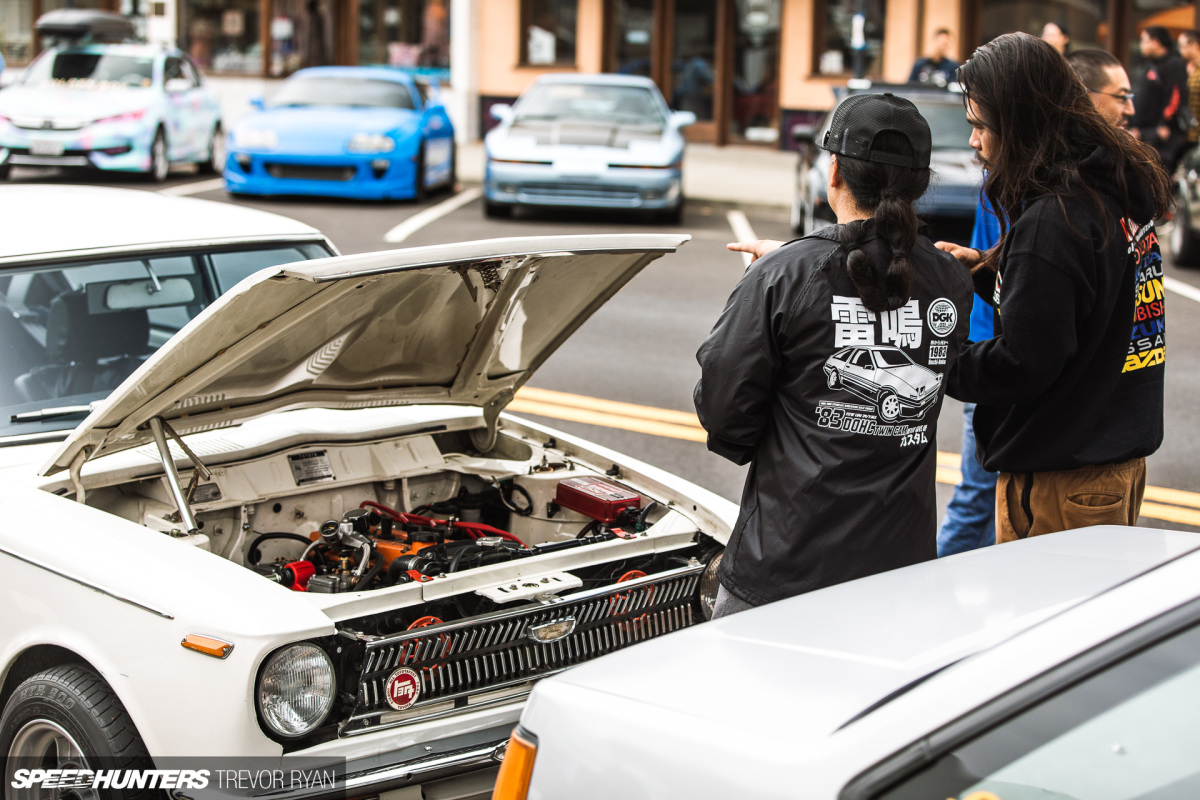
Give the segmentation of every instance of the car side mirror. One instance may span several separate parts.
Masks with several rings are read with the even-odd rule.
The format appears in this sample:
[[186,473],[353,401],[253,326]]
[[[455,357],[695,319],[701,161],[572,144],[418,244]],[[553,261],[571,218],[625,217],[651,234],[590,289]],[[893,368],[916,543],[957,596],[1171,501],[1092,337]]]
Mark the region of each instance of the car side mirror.
[[494,104],[489,107],[489,112],[492,118],[502,122],[511,118],[513,110],[510,104]]
[[169,94],[179,94],[189,91],[192,87],[192,82],[185,78],[174,78],[167,81],[164,86],[165,91]]
[[265,110],[265,100],[263,96],[254,96],[249,99],[249,104],[255,109],[261,111]]
[[869,371],[873,371],[874,370],[874,366],[869,364],[865,365],[864,369]]
[[671,114],[671,121],[675,128],[683,128],[695,124],[697,120],[695,113],[691,111],[676,111]]

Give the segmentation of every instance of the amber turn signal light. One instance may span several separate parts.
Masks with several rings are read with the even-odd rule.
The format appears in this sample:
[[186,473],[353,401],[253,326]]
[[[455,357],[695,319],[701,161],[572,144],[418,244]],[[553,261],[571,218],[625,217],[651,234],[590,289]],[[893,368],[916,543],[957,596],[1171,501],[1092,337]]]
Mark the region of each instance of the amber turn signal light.
[[186,635],[181,643],[184,648],[217,658],[224,659],[232,652],[234,645],[214,638],[195,634]]
[[537,741],[534,735],[518,726],[513,732],[508,743],[493,792],[492,800],[526,800],[530,785],[537,749]]

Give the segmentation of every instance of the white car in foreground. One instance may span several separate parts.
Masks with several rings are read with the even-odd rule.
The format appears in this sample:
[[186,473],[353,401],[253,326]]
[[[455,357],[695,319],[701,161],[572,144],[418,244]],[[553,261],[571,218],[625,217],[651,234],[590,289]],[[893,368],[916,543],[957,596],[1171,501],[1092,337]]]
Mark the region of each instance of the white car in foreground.
[[[715,564],[737,512],[733,504],[658,469],[500,412],[530,375],[585,319],[650,262],[677,249],[686,235],[632,235],[505,239],[308,261],[261,270],[226,292],[148,358],[61,442],[0,449],[0,503],[9,524],[0,529],[0,604],[12,612],[0,617],[0,752],[7,753],[6,786],[24,764],[93,770],[118,760],[141,769],[200,762],[211,768],[236,755],[287,777],[287,785],[262,788],[289,797],[364,796],[443,780],[442,793],[488,789],[501,751],[534,681],[597,656],[704,620],[715,597]],[[137,282],[82,287],[109,314],[127,313],[152,290],[144,274]],[[292,768],[316,759],[338,764],[339,786],[292,781]],[[159,275],[165,291],[186,293],[186,287]],[[99,710],[120,725],[97,726]],[[210,775],[207,789],[230,789]]]
[[537,685],[509,746],[495,794],[497,800],[688,798],[819,798],[831,800],[1160,800],[1200,797],[1200,539],[1191,533],[1098,526],[1022,540],[870,577],[734,615],[604,658]]

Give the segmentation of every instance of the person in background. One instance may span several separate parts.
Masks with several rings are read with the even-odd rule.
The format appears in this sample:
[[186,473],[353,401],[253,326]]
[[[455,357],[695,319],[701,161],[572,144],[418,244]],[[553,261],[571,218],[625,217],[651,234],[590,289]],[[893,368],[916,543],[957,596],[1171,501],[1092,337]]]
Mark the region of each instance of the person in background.
[[1188,74],[1187,84],[1188,104],[1191,114],[1191,123],[1187,132],[1188,147],[1195,146],[1200,139],[1200,90],[1200,31],[1194,30],[1187,30],[1179,34],[1178,43],[1181,56],[1186,61]]
[[1140,33],[1139,48],[1146,60],[1138,70],[1134,82],[1134,91],[1137,101],[1130,125],[1131,132],[1138,138],[1154,147],[1168,173],[1174,170],[1186,140],[1186,134],[1177,117],[1181,108],[1187,106],[1187,71],[1183,60],[1174,51],[1172,38],[1166,28],[1159,26],[1149,26]]
[[988,170],[985,192],[1001,223],[1001,240],[987,253],[948,244],[940,245],[973,271],[976,289],[989,285],[997,312],[994,338],[965,347],[948,381],[949,395],[978,404],[974,419],[978,456],[984,467],[998,471],[996,524],[999,542],[1092,525],[1136,523],[1144,494],[1146,458],[1163,443],[1165,332],[1161,256],[1154,222],[1170,205],[1170,182],[1151,149],[1103,120],[1077,75],[1050,45],[1026,34],[1003,34],[979,49],[959,71],[973,146]]
[[703,373],[693,395],[709,450],[738,464],[750,464],[738,520],[720,566],[715,617],[936,557],[936,426],[946,380],[967,334],[971,297],[970,275],[923,236],[913,204],[929,186],[932,139],[929,125],[910,101],[890,94],[866,94],[849,97],[835,111],[821,146],[832,153],[826,192],[839,223],[787,244],[763,241],[730,245],[758,256],[733,291],[717,323],[696,355]]
[[932,49],[929,55],[918,59],[913,66],[908,79],[909,83],[931,84],[943,87],[953,81],[959,64],[949,57],[952,51],[953,37],[949,28],[940,28],[933,34]]
[[[962,479],[955,489],[938,534],[938,557],[978,548],[995,542],[996,473],[984,469],[975,457],[976,447],[973,422],[975,403],[964,403],[961,469]],[[1093,105],[1109,123],[1117,127],[1124,127],[1128,115],[1133,114],[1133,99],[1127,74],[1117,58],[1102,49],[1075,50],[1067,56],[1067,61],[1088,89]],[[1000,223],[988,204],[986,196],[981,190],[971,247],[983,253],[992,249],[1001,237]],[[990,303],[976,294],[971,320],[971,341],[977,342],[992,338],[994,312]]]
[[1067,28],[1064,23],[1057,21],[1051,21],[1044,25],[1041,35],[1041,39],[1049,44],[1061,54],[1065,56],[1068,51],[1071,39]]
[[1108,122],[1118,127],[1125,127],[1129,119],[1135,112],[1135,96],[1132,92],[1129,77],[1118,59],[1106,51],[1097,48],[1073,51],[1066,59],[1083,82],[1095,107]]

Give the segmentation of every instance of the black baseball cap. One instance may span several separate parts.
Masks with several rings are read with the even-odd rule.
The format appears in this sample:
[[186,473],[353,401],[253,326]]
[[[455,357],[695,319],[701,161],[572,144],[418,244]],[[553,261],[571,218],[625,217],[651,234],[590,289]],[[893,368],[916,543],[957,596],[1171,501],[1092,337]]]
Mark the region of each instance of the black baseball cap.
[[[889,93],[852,95],[836,107],[831,123],[820,144],[823,149],[839,155],[872,162],[917,169],[929,168],[931,149],[931,133],[928,123],[910,100]],[[884,132],[898,133],[907,139],[912,149],[912,155],[885,152],[874,149],[875,137]]]

